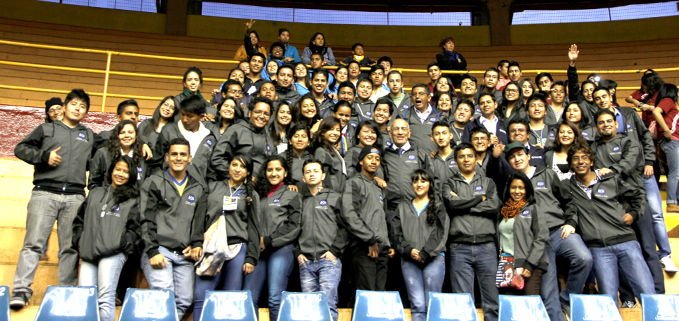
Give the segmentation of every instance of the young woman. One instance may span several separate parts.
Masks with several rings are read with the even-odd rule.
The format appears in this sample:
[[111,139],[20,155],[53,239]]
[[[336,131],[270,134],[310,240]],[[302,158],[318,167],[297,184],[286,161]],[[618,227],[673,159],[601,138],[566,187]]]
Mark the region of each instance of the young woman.
[[648,69],[641,78],[641,88],[635,91],[624,100],[642,110],[642,119],[647,127],[655,120],[652,112],[657,101],[657,96],[660,88],[664,82],[662,78],[653,69]]
[[446,92],[440,92],[435,95],[433,100],[434,106],[441,115],[441,117],[445,117],[449,122],[452,121],[454,113],[453,103],[456,101],[450,93]]
[[318,132],[314,137],[312,143],[312,149],[314,152],[314,158],[318,159],[323,165],[326,176],[323,185],[324,187],[331,188],[339,193],[343,193],[343,188],[347,173],[347,167],[343,158],[338,150],[341,136],[340,120],[334,116],[330,116],[323,119],[320,124]]
[[530,78],[524,78],[520,83],[520,89],[522,93],[523,97],[523,106],[527,106],[527,100],[536,92],[536,86]]
[[305,161],[312,158],[312,155],[308,148],[310,144],[311,134],[308,128],[303,124],[294,124],[289,128],[288,135],[289,137],[287,150],[283,153],[290,169],[291,183],[297,186],[301,192],[300,185],[303,184],[303,165]]
[[329,91],[336,96],[338,92],[338,90],[339,84],[349,79],[349,72],[347,67],[345,66],[339,66],[335,73],[335,77],[334,81],[329,87]]
[[63,103],[61,99],[62,98],[54,97],[45,102],[45,122],[50,123],[56,120],[62,120],[64,112],[63,109]]
[[265,69],[264,78],[269,80],[271,81],[275,81],[279,66],[278,62],[277,61],[272,59],[267,62]]
[[290,104],[284,100],[277,100],[275,105],[279,105],[278,106],[274,114],[275,116],[267,128],[268,132],[272,139],[277,149],[277,154],[283,153],[288,147],[288,143],[287,132],[292,123],[296,123],[292,111]]
[[116,158],[107,169],[107,180],[111,184],[90,189],[88,197],[82,204],[73,222],[73,248],[77,249],[82,260],[80,268],[79,286],[97,286],[100,316],[100,320],[115,321],[116,317],[115,302],[116,289],[123,266],[129,255],[134,253],[141,238],[140,222],[139,193],[137,187],[135,163],[133,159],[124,155]]
[[206,108],[206,112],[211,115],[216,115],[216,109],[213,107],[205,100],[200,91],[201,86],[202,88],[203,82],[202,71],[196,67],[189,67],[184,75],[182,83],[184,88],[182,93],[178,94],[173,98],[175,105],[178,109],[182,101],[191,96],[195,95],[199,97],[204,101]]
[[312,53],[319,53],[323,55],[324,65],[331,66],[336,66],[336,60],[333,54],[332,49],[327,47],[324,36],[321,32],[316,32],[311,38],[307,47],[304,48],[303,53],[301,58],[303,63],[307,65],[311,64],[310,60]]
[[246,76],[245,71],[238,67],[233,69],[229,72],[228,79],[231,80],[235,80],[244,85]]
[[564,118],[577,125],[585,140],[590,144],[596,139],[597,132],[592,123],[593,121],[589,118],[588,113],[584,112],[579,104],[575,102],[571,102],[566,108],[564,114]]
[[312,136],[317,132],[321,119],[318,106],[316,100],[312,96],[308,94],[301,97],[296,103],[293,109],[294,118],[301,124],[305,125],[306,127],[310,129]]
[[[265,47],[259,45],[259,38],[258,33],[254,30],[249,30],[249,35],[248,33],[250,45],[256,50],[254,51],[261,53],[266,57],[268,53]],[[248,53],[245,44],[249,41],[245,41],[243,45],[238,48],[234,57],[234,60],[242,61],[248,59]]]
[[446,76],[441,76],[436,82],[434,86],[434,92],[432,93],[435,97],[438,94],[443,93],[447,93],[453,97],[455,98],[453,100],[457,99],[457,94],[456,94],[454,86],[452,85],[452,81]]
[[[573,144],[587,145],[586,141],[582,135],[577,125],[566,119],[565,119],[553,127],[554,128],[550,133],[550,138],[546,144],[545,162],[547,167],[555,171],[559,177],[561,181],[568,180],[573,174],[567,161],[567,155],[568,151]],[[554,139],[551,138],[554,133]]]
[[518,82],[511,81],[503,88],[503,99],[498,107],[500,118],[507,124],[516,117],[527,119],[527,113],[524,106],[524,92]]
[[251,273],[257,264],[260,255],[259,214],[259,195],[253,190],[252,181],[253,160],[248,154],[236,153],[229,165],[229,179],[220,181],[210,181],[206,217],[206,231],[224,215],[226,227],[227,242],[230,254],[235,255],[231,259],[226,260],[214,276],[196,276],[194,295],[194,321],[200,320],[206,290],[241,291],[244,276]]
[[532,295],[539,295],[542,275],[548,269],[547,243],[549,236],[549,231],[544,220],[538,219],[541,211],[536,205],[532,183],[524,173],[516,171],[508,178],[508,187],[505,191],[504,202],[499,219],[498,232],[501,254],[513,257],[516,275],[521,275],[524,280],[524,290],[508,289],[509,294]]
[[110,185],[108,170],[112,161],[118,158],[122,155],[126,155],[131,157],[135,165],[130,171],[134,177],[140,191],[145,177],[148,176],[148,169],[143,156],[142,151],[143,142],[138,137],[138,131],[134,123],[130,120],[123,120],[114,127],[110,140],[106,142],[106,146],[101,148],[96,152],[94,157],[90,160],[89,169],[88,189],[92,189],[98,187]]
[[238,104],[235,98],[229,96],[223,99],[220,103],[217,108],[218,111],[214,121],[203,121],[203,125],[214,133],[219,133],[218,138],[224,133],[229,126],[244,118],[242,108]]
[[[363,148],[369,146],[376,146],[380,150],[382,150],[383,142],[382,134],[379,129],[379,125],[373,120],[366,120],[359,123],[356,128],[355,137],[354,141],[358,144],[349,148],[344,157],[347,164],[347,177],[349,178],[357,174],[355,166],[358,161],[359,155]],[[375,174],[375,178],[380,179],[384,182],[385,174],[382,165]]]
[[300,232],[301,208],[302,201],[300,195],[295,191],[289,189],[286,185],[290,184],[289,168],[284,158],[279,155],[268,156],[262,167],[260,175],[257,180],[257,191],[260,198],[259,218],[260,252],[259,262],[255,267],[253,272],[245,276],[243,289],[251,291],[255,305],[255,311],[258,311],[258,301],[265,281],[267,282],[269,295],[269,312],[271,320],[277,320],[278,313],[280,308],[282,292],[286,290],[289,278],[292,271],[294,262],[293,251],[296,240]]
[[401,268],[411,304],[411,315],[413,321],[422,321],[426,320],[429,292],[441,292],[445,274],[445,249],[449,226],[449,219],[443,204],[437,204],[433,173],[418,168],[411,176],[412,187],[416,196],[412,201],[400,204],[393,219],[396,247],[401,255]]
[[295,89],[300,95],[304,95],[310,92],[309,87],[309,73],[307,68],[304,63],[296,63],[294,71],[294,83]]
[[141,122],[138,128],[138,131],[143,141],[147,142],[147,145],[153,150],[159,134],[165,124],[175,122],[179,117],[179,106],[175,104],[173,96],[166,96],[160,103],[154,112],[151,118],[146,119]]

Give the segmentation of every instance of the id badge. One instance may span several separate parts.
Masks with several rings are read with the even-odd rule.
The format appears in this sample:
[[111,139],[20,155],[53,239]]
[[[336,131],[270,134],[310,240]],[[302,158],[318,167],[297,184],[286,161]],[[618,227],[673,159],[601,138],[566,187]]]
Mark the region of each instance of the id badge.
[[224,196],[223,203],[223,211],[235,211],[237,208],[237,204],[239,197],[234,197]]

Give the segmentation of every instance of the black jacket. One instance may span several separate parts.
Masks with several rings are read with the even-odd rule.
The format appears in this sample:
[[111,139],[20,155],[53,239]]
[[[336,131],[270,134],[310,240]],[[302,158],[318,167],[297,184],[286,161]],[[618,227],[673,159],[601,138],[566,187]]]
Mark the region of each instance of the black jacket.
[[445,70],[466,70],[467,64],[466,60],[463,55],[458,52],[454,51],[460,61],[455,60],[451,60],[443,53],[437,54],[436,59],[440,69]]
[[[476,117],[466,125],[462,135],[462,142],[469,143],[471,138],[471,131],[475,128],[483,126],[480,121],[481,117]],[[503,121],[499,119],[496,125],[496,135],[501,143],[507,146],[508,142],[508,136],[507,129]]]
[[[97,187],[110,185],[110,178],[107,174],[109,168],[111,164],[111,156],[107,148],[101,148],[96,153],[94,157],[90,160],[89,165],[88,189],[91,190]],[[138,190],[141,190],[144,180],[149,174],[148,168],[145,161],[142,156],[138,167],[130,170],[130,174],[137,174],[137,184]]]
[[625,133],[631,138],[636,140],[639,144],[641,148],[641,153],[643,156],[643,165],[652,166],[656,159],[655,152],[657,151],[650,132],[636,110],[636,109],[628,107],[617,107],[622,115],[625,126]]
[[341,194],[327,188],[319,191],[316,195],[311,195],[308,191],[304,195],[303,207],[301,225],[301,230],[295,250],[295,257],[303,254],[309,260],[318,260],[324,254],[329,251],[336,257],[340,257],[342,252],[348,241],[345,226],[341,216]]
[[98,187],[91,190],[86,200],[82,203],[72,224],[73,234],[72,242],[73,248],[78,249],[81,258],[86,262],[96,263],[99,259],[120,253],[133,254],[141,239],[141,232],[139,220],[139,199],[135,197],[118,204],[114,201],[114,188],[109,185],[104,187]]
[[[617,174],[610,173],[600,178],[598,182],[592,186],[591,199],[578,185],[575,175],[571,177],[569,184],[570,191],[577,209],[577,220],[580,233],[585,244],[589,247],[604,247],[636,240],[635,233],[631,226],[626,225],[622,218],[627,212],[631,215],[636,223],[643,214],[646,201],[642,190],[627,183]],[[625,204],[629,206],[626,211]]]
[[[34,177],[33,182],[36,190],[41,190],[64,194],[78,194],[85,195],[84,189],[86,185],[86,173],[90,158],[93,152],[95,136],[91,129],[79,124],[75,127],[71,128],[60,121],[56,121],[49,123],[45,123],[38,126],[15,147],[14,154],[20,159],[29,164],[34,165]],[[60,147],[57,153],[61,158],[61,163],[55,167],[48,166],[50,152]]]
[[288,186],[283,185],[269,197],[262,196],[260,202],[259,214],[260,228],[260,234],[266,247],[265,251],[269,253],[288,244],[294,244],[299,236],[301,220],[302,200],[300,194],[297,192],[289,190]]
[[436,218],[434,222],[428,222],[427,217],[428,206],[433,206],[430,199],[430,202],[422,211],[418,216],[412,202],[403,203],[398,206],[397,213],[393,218],[395,247],[396,247],[403,259],[420,264],[411,258],[411,252],[414,248],[420,251],[420,256],[427,263],[446,250],[446,244],[450,222],[444,206],[438,202],[436,209]]
[[266,132],[265,128],[255,129],[253,125],[247,121],[242,120],[233,125],[229,126],[219,140],[212,155],[211,163],[211,167],[217,174],[215,178],[219,180],[228,177],[228,173],[229,163],[234,155],[239,152],[249,154],[253,160],[253,175],[259,175],[261,167],[264,163],[267,156],[272,155],[276,153],[276,148],[271,138]]
[[639,143],[632,138],[622,133],[618,133],[609,141],[605,143],[601,137],[594,142],[591,147],[596,156],[596,161],[594,165],[596,169],[608,168],[619,174],[628,183],[634,186],[643,187],[643,182],[641,178],[641,174],[644,165],[640,148]]
[[349,233],[349,245],[352,247],[366,247],[379,242],[381,252],[384,253],[391,247],[388,232],[386,217],[386,201],[383,190],[377,186],[375,181],[369,181],[365,175],[362,174],[351,177],[347,182],[342,197],[342,215]]
[[203,247],[203,234],[205,230],[205,219],[207,204],[208,189],[202,178],[193,176],[187,171],[188,176],[185,189],[180,196],[174,184],[173,179],[167,171],[159,171],[147,178],[141,192],[141,220],[142,238],[144,242],[144,251],[150,258],[159,254],[158,247],[162,246],[171,251],[182,251],[188,247]]
[[407,203],[416,197],[412,187],[411,176],[414,171],[418,169],[428,169],[431,167],[429,154],[420,148],[411,143],[411,149],[400,155],[393,147],[385,149],[382,161],[387,170],[388,178],[387,183],[387,189],[386,193],[388,202],[388,209],[395,210],[399,204],[403,202]]

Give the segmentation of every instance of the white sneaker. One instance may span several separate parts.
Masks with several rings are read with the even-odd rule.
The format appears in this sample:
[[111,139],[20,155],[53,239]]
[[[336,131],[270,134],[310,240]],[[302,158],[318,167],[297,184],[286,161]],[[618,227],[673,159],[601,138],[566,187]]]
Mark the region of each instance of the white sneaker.
[[672,261],[670,256],[663,257],[665,258],[660,259],[660,262],[666,272],[671,273],[675,273],[679,271],[679,270]]

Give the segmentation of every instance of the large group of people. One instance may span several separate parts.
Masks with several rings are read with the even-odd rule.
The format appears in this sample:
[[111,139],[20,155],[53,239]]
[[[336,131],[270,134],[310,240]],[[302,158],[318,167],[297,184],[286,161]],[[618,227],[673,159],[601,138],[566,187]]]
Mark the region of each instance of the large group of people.
[[641,293],[664,293],[664,271],[674,272],[657,179],[656,145],[665,152],[668,166],[667,211],[678,212],[679,148],[677,89],[650,70],[643,75],[641,89],[625,100],[644,111],[642,119],[634,108],[617,105],[615,82],[593,74],[580,84],[576,67],[578,46],[569,47],[567,81],[543,72],[533,79],[523,78],[519,62],[503,60],[486,70],[482,80],[468,74],[449,77],[440,71],[467,67],[451,36],[440,41],[443,51],[427,68],[431,83],[417,83],[406,93],[403,76],[388,57],[367,59],[362,43],[352,46],[352,54],[333,71],[322,68],[338,64],[322,33],[315,33],[301,55],[289,44],[290,32],[283,28],[269,51],[260,46],[251,21],[246,24],[244,49],[237,52],[244,60],[208,101],[202,95],[202,70],[191,66],[183,76],[183,92],[163,98],[151,117],[138,124],[139,108],[135,100],[126,100],[117,107],[118,124],[111,130],[97,134],[80,123],[89,110],[89,95],[81,89],[73,89],[65,98],[46,101],[46,120],[15,146],[16,157],[35,166],[34,187],[28,206],[27,231],[15,275],[11,307],[22,308],[32,295],[31,284],[55,220],[59,223],[59,281],[60,285],[97,285],[101,320],[114,320],[117,288],[131,286],[131,271],[142,269],[150,288],[173,290],[180,319],[192,306],[194,319],[199,321],[207,290],[250,290],[256,306],[265,301],[272,320],[276,320],[283,290],[325,291],[333,319],[355,290],[399,290],[410,305],[413,320],[425,321],[429,291],[479,294],[485,320],[498,320],[498,294],[541,295],[551,321],[562,321],[570,312],[569,295],[596,291],[621,298],[622,308],[634,307]]

